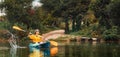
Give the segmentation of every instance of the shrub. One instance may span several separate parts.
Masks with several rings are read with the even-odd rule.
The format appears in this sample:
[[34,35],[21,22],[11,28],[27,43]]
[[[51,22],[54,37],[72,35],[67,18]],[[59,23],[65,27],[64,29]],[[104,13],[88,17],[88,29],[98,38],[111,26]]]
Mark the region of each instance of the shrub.
[[118,32],[119,28],[117,26],[113,26],[111,29],[107,30],[104,31],[102,37],[103,35],[104,40],[108,41],[106,40],[112,40],[112,41],[120,39],[119,38],[119,33]]
[[9,21],[5,20],[7,21],[1,21],[0,24],[0,29],[10,29],[11,23],[10,25]]

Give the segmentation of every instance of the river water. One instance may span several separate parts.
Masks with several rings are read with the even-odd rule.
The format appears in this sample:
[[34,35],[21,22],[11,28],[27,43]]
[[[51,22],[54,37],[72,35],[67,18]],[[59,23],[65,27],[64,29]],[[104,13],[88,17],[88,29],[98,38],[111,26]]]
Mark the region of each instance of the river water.
[[28,45],[25,45],[26,48],[20,48],[14,49],[16,48],[10,48],[9,44],[7,43],[0,43],[0,57],[120,57],[120,43],[112,42],[103,43],[91,42],[73,42],[67,43],[63,42],[59,42],[58,41],[59,45],[58,47],[53,47],[46,49],[33,49],[31,53],[30,48],[28,48]]

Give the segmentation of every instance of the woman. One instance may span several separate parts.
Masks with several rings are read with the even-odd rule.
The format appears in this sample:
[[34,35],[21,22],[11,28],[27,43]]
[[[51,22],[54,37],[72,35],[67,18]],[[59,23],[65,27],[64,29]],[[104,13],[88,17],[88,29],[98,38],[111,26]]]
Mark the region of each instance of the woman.
[[43,42],[43,39],[41,35],[40,34],[39,30],[37,28],[34,33],[35,34],[31,34],[31,32],[28,36],[32,41],[34,43],[38,43]]

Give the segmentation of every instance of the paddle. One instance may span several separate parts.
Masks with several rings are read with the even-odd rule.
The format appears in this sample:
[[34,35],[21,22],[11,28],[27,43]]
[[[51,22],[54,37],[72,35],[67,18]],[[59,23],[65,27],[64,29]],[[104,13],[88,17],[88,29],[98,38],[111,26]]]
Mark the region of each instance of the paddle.
[[17,26],[13,26],[13,29],[21,31],[26,32],[26,31]]
[[[21,31],[26,32],[26,30],[24,30],[17,26],[13,26],[13,29]],[[56,46],[58,46],[58,43],[55,41],[49,41],[51,45]]]

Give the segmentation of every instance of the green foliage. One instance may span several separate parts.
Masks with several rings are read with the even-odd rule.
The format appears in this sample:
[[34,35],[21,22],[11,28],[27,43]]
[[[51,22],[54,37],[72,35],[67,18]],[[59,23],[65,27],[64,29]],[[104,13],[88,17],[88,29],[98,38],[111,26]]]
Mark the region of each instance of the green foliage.
[[120,21],[119,23],[120,19],[120,16],[119,18],[120,12],[119,8],[120,10],[120,0],[113,0],[107,7],[106,11],[107,11],[111,20],[113,24],[113,25],[118,26],[120,27]]
[[[12,24],[17,23],[23,23],[29,26],[28,24],[30,24],[31,19],[30,21],[31,17],[30,19],[30,12],[31,10],[30,5],[32,1],[30,0],[5,0],[4,5],[5,9],[6,7],[6,11],[7,17],[6,15],[7,18]],[[27,20],[26,21],[26,19],[27,19]]]
[[76,32],[69,33],[72,35],[78,35],[87,37],[91,37],[90,31],[87,29],[83,29],[85,30],[81,30]]
[[59,27],[59,26],[62,21],[62,19],[54,17],[53,15],[52,17],[52,14],[47,12],[43,9],[42,8],[38,8],[38,10],[36,11],[38,11],[36,15],[38,16],[38,22],[39,20],[41,24],[48,27]]
[[[120,15],[119,12],[120,0],[96,0],[96,1],[90,4],[90,9],[93,10],[95,15],[98,20],[99,18],[99,24],[100,26],[99,27],[100,33],[105,40],[118,40],[119,38],[119,32],[118,34],[119,29],[118,29],[120,25],[118,24],[120,24],[119,21],[120,20],[119,15]],[[118,27],[113,27],[116,26]]]
[[84,36],[87,37],[98,37],[98,33],[99,34],[97,30],[98,29],[98,25],[94,24],[95,25],[92,25],[88,27],[83,27],[80,31],[71,33],[71,34]]
[[[58,1],[54,0],[49,0],[51,1],[47,0],[41,0],[42,4],[43,2],[43,6],[44,10],[46,10],[50,13],[53,15],[51,16],[58,17],[64,18],[63,19],[65,22],[65,30],[68,34],[69,30],[69,23],[67,22],[71,19],[69,18],[70,16],[73,22],[72,25],[73,26],[72,30],[74,31],[78,31],[80,29],[80,25],[82,24],[80,24],[82,19],[81,16],[81,15],[85,16],[84,15],[87,11],[88,10],[88,6],[91,0],[56,0]],[[76,26],[75,24],[76,22]]]
[[[42,4],[43,3],[42,7],[37,8],[33,9],[31,6],[31,4],[32,0],[4,0],[6,1],[0,4],[0,8],[6,7],[6,16],[7,22],[6,20],[1,22],[0,23],[0,29],[8,29],[12,31],[12,30],[15,31],[12,28],[13,25],[15,25],[19,26],[23,29],[27,30],[31,29],[32,30],[36,29],[40,29],[41,33],[45,33],[51,30],[58,29],[61,27],[65,27],[65,32],[68,33],[70,32],[70,28],[72,28],[72,32],[74,32],[70,34],[79,35],[93,37],[97,37],[102,35],[104,39],[112,39],[110,40],[119,39],[120,29],[118,29],[120,26],[120,19],[119,14],[120,16],[120,9],[119,11],[120,5],[120,0],[85,0],[41,0]],[[95,19],[95,22],[100,22],[97,24],[93,23],[90,21],[91,17],[95,17],[94,18],[99,20],[96,21]],[[81,25],[81,21],[84,21],[85,19],[86,24],[84,24],[84,26]],[[25,33],[22,32],[18,32],[17,30],[18,35],[20,35]],[[88,15],[91,14],[88,10],[92,11],[92,14],[94,15]],[[116,27],[111,27],[113,26],[118,26]],[[64,22],[66,24],[63,24]],[[62,23],[63,25],[61,26]],[[71,27],[68,26],[70,25]],[[90,20],[87,20],[88,19]]]
[[103,33],[103,38],[106,40],[116,40],[120,39],[119,35],[120,35],[118,31],[119,31],[119,28],[117,26],[113,26],[111,29],[107,30],[106,29]]
[[120,26],[120,21],[119,23],[120,20],[119,15],[120,15],[119,11],[120,13],[119,7],[120,9],[120,0],[95,0],[97,1],[90,4],[90,9],[94,11],[95,12],[95,16],[96,16],[98,20],[99,18],[99,25],[104,26],[106,26],[108,29],[111,28],[112,25],[119,26]]
[[2,39],[6,38],[7,40],[10,35],[8,34],[8,30],[11,30],[12,28],[10,22],[7,20],[4,19],[6,18],[1,17],[1,20],[3,18],[3,21],[0,21],[0,39],[4,38]]
[[97,1],[90,4],[90,9],[94,11],[94,14],[97,19],[99,19],[99,25],[101,26],[105,26],[109,29],[111,26],[111,24],[109,23],[111,23],[109,19],[108,12],[107,14],[106,9],[107,5],[109,5],[111,1],[112,0],[95,0]]
[[7,21],[0,21],[0,29],[11,29],[11,25],[9,21],[5,20]]
[[98,18],[104,14],[106,8],[106,4],[107,6],[109,4],[111,0],[95,0],[97,1],[90,4],[90,9],[93,10],[94,10],[96,18],[97,17]]
[[5,8],[6,6],[6,10],[7,18],[10,22],[11,24],[12,22],[12,26],[13,25],[17,24],[22,27],[23,26],[24,27],[25,25],[25,29],[39,29],[43,32],[47,30],[47,28],[46,30],[47,26],[51,26],[56,27],[58,26],[59,27],[60,20],[58,18],[54,18],[51,14],[52,13],[48,13],[40,7],[41,8],[37,8],[33,9],[31,6],[32,0],[5,0],[4,5]]

